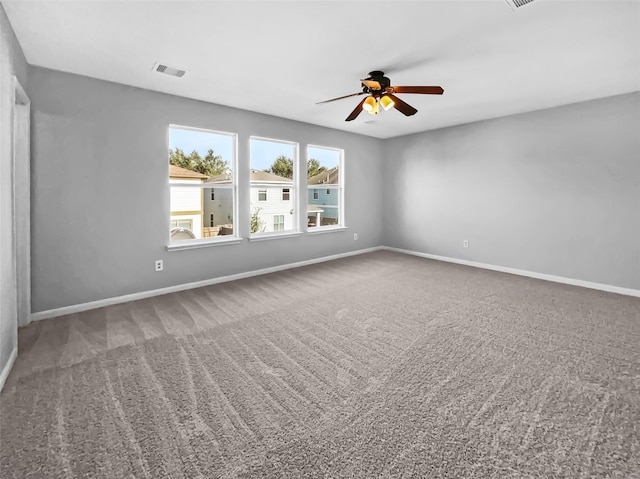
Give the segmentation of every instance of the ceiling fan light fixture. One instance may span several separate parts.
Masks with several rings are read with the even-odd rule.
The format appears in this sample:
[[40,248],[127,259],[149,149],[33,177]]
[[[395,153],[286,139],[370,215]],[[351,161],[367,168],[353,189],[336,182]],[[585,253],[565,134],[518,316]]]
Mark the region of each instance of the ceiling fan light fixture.
[[396,103],[389,97],[390,96],[384,95],[380,98],[380,104],[383,108],[386,111],[393,107]]
[[374,97],[370,96],[365,99],[363,105],[362,103],[362,108],[366,111],[372,114],[376,113],[373,113],[374,107],[377,111],[377,103]]

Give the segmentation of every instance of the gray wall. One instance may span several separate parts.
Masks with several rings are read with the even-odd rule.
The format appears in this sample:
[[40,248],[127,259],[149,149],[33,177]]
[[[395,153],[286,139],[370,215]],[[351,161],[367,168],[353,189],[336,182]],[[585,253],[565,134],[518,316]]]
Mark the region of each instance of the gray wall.
[[[385,176],[389,193],[385,202],[383,244],[399,248],[640,290],[640,94],[634,93],[615,97],[396,138],[386,142]],[[463,248],[463,239],[469,240],[469,249]]]
[[[29,89],[32,105],[32,311],[36,312],[170,286],[342,253],[380,245],[382,198],[377,192],[382,180],[382,142],[375,139],[236,109],[200,102],[45,69],[32,67],[29,72]],[[347,231],[274,240],[169,252],[165,249],[169,212],[167,128],[170,123],[239,133],[239,180],[248,179],[248,144],[250,134],[299,142],[302,156],[308,143],[345,149],[346,204],[345,208]],[[153,267],[155,259],[164,259],[165,271],[157,274]],[[240,234],[245,238],[249,228],[247,213],[240,229]],[[247,193],[239,202],[248,209]],[[353,233],[358,233],[359,241],[353,241]]]
[[12,352],[17,342],[17,312],[15,283],[16,279],[15,270],[12,265],[15,248],[13,243],[12,208],[12,119],[11,115],[12,87],[12,75],[16,75],[21,84],[26,88],[27,63],[2,6],[0,4],[0,225],[0,371],[3,371]]
[[[633,94],[434,131],[383,141],[291,121],[34,67],[29,70],[29,91],[33,107],[32,165],[33,311],[36,312],[381,245],[636,289],[640,289],[638,240],[640,232],[640,191],[639,140],[634,137],[640,126],[640,96]],[[170,252],[165,249],[168,208],[166,128],[172,123],[239,133],[240,180],[248,176],[248,137],[254,135],[298,141],[303,152],[307,143],[345,148],[347,185],[346,218],[349,231],[336,233]],[[165,272],[154,273],[153,260],[165,259]],[[462,248],[462,239],[469,239],[469,249]],[[241,197],[241,206],[249,203],[247,197]]]

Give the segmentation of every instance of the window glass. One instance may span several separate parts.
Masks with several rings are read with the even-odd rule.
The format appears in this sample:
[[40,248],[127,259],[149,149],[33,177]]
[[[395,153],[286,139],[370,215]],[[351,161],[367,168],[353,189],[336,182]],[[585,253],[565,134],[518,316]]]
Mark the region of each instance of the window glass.
[[296,190],[295,179],[295,171],[297,160],[297,144],[284,141],[251,137],[250,142],[250,230],[252,235],[297,230],[295,195]]
[[284,215],[274,215],[274,231],[283,231],[284,229]]
[[307,197],[307,224],[309,228],[318,228],[330,226],[344,225],[343,216],[343,150],[323,147],[309,146],[307,150],[307,186],[308,190]]
[[233,226],[235,215],[236,192],[235,169],[235,152],[236,138],[234,134],[170,125],[169,130],[169,159],[170,217],[169,234],[171,243],[200,240],[204,238],[214,238],[226,235],[235,235]]

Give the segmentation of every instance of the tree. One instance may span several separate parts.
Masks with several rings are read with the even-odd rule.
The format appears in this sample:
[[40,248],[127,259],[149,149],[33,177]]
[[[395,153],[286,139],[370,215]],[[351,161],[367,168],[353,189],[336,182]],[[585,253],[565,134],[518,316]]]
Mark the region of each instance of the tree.
[[[264,171],[286,178],[293,179],[293,160],[285,156],[281,155],[276,158],[270,168]],[[307,177],[309,178],[326,170],[326,167],[320,165],[319,161],[315,159],[309,159],[307,163]]]
[[250,225],[251,233],[264,232],[265,228],[264,222],[260,219],[259,214],[262,208],[254,208],[251,215],[250,221]]
[[326,171],[326,167],[322,166],[320,166],[320,162],[317,160],[312,158],[308,160],[307,165],[307,178],[310,178],[316,175],[325,171]]
[[220,156],[215,154],[211,148],[203,158],[195,149],[187,156],[181,149],[178,148],[169,150],[170,164],[203,174],[209,176],[216,176],[225,172],[229,167],[229,163]]
[[279,155],[274,161],[271,167],[264,171],[286,178],[293,179],[293,161],[292,159],[282,155]]

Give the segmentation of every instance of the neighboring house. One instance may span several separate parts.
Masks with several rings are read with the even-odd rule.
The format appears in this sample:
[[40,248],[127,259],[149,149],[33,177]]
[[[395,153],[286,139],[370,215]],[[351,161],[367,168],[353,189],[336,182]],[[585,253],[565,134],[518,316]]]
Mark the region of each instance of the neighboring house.
[[308,190],[308,216],[309,224],[316,226],[334,224],[338,224],[339,215],[340,189],[336,188],[339,184],[339,168],[337,166],[311,177],[307,180]]
[[[257,215],[260,226],[259,232],[273,232],[293,229],[293,180],[262,171],[252,169],[250,175],[250,201],[251,213]],[[224,185],[231,185],[232,181],[230,174],[225,173],[205,181],[204,206],[205,223],[213,221],[214,226],[229,222],[233,217],[231,195],[233,190]],[[222,187],[207,188],[218,184]]]
[[201,238],[203,229],[202,219],[203,213],[203,194],[202,185],[207,176],[190,170],[172,165],[169,166],[170,200],[170,224],[171,240]]
[[207,227],[213,236],[221,233],[223,227],[231,230],[233,223],[233,181],[230,173],[223,173],[223,174],[212,177],[205,181],[203,185],[204,189],[203,204],[204,217],[203,220],[206,231]]

